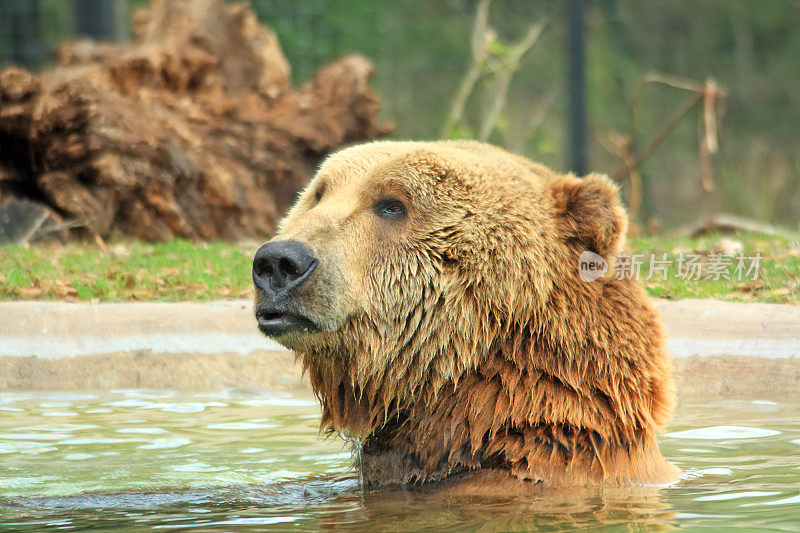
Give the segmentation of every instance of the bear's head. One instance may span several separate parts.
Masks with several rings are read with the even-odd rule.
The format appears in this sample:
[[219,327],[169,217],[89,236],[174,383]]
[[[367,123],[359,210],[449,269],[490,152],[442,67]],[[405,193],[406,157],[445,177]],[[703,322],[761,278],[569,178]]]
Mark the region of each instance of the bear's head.
[[[400,475],[403,481],[436,479],[434,472],[514,462],[508,454],[490,450],[494,434],[548,425],[568,429],[571,436],[585,430],[615,444],[662,425],[669,411],[668,362],[661,361],[660,330],[639,289],[605,275],[589,283],[579,278],[579,254],[590,250],[612,266],[624,243],[627,219],[614,184],[604,176],[567,177],[502,150],[475,142],[380,142],[348,148],[328,158],[279,226],[276,236],[257,251],[252,271],[257,291],[255,312],[260,330],[300,355],[323,407],[323,426],[389,451],[402,450],[414,473]],[[448,411],[444,421],[432,422],[438,408]],[[643,390],[624,392],[626,380]],[[435,424],[450,425],[441,437]],[[458,442],[459,423],[466,435]],[[515,399],[525,390],[524,405]],[[523,384],[509,388],[511,379]]]

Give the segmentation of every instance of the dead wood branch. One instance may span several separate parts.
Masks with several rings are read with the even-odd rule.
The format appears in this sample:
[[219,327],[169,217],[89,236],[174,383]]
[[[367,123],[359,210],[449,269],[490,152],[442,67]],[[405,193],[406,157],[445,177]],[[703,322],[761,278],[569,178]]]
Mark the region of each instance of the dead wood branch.
[[471,63],[462,80],[440,134],[444,138],[450,137],[464,121],[464,110],[479,81],[486,76],[492,76],[492,85],[490,103],[480,122],[477,139],[486,141],[495,129],[505,106],[509,87],[515,73],[519,70],[523,56],[532,48],[546,26],[546,22],[542,21],[531,25],[524,36],[517,43],[507,44],[500,41],[495,30],[488,24],[488,17],[491,0],[481,0],[477,8],[471,38]]
[[[698,149],[701,165],[700,180],[703,191],[709,192],[713,191],[712,156],[718,152],[718,123],[719,109],[728,93],[711,78],[702,83],[657,73],[651,73],[642,77],[635,89],[632,97],[629,132],[627,137],[613,131],[610,135],[611,147],[601,142],[607,149],[619,157],[621,162],[610,174],[615,179],[620,179],[627,175],[631,185],[630,205],[636,208],[631,209],[631,218],[635,220],[641,202],[642,178],[639,170],[641,166],[679,125],[681,120],[702,103],[702,108]],[[641,97],[644,90],[649,84],[658,84],[693,93],[685,103],[657,132],[651,141],[637,153],[633,153],[633,147],[637,136]]]
[[701,219],[680,229],[677,233],[681,235],[687,235],[693,237],[698,237],[712,232],[727,233],[734,233],[740,231],[744,231],[771,236],[777,236],[792,239],[798,237],[798,234],[788,229],[768,224],[755,220],[729,214],[720,214],[707,218]]
[[525,36],[517,43],[511,46],[506,53],[506,57],[498,60],[492,60],[491,55],[488,61],[495,77],[494,81],[493,96],[490,107],[483,120],[478,137],[480,141],[487,141],[496,126],[506,102],[507,95],[511,80],[519,68],[522,57],[531,49],[540,36],[546,25],[543,20],[530,27]]
[[447,137],[453,129],[462,119],[467,100],[472,93],[477,82],[483,74],[482,70],[489,52],[489,46],[495,38],[493,31],[488,25],[488,12],[492,0],[481,0],[477,9],[471,36],[471,63],[459,87],[444,125],[440,137]]
[[611,177],[615,179],[620,178],[632,170],[637,169],[646,161],[677,126],[684,117],[702,101],[703,95],[698,94],[690,97],[679,111],[674,115],[670,119],[657,133],[648,145],[627,164],[623,162],[611,173]]

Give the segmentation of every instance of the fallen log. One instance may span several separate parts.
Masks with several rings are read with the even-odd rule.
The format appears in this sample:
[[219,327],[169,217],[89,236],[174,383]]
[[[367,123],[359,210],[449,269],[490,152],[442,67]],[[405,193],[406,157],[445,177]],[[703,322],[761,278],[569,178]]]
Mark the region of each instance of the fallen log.
[[273,32],[259,23],[246,5],[217,0],[155,0],[133,20],[137,38],[129,45],[81,41],[61,48],[57,67],[37,75],[13,67],[0,73],[0,205],[15,199],[40,203],[53,213],[53,219],[71,221],[73,235],[83,232],[104,237],[119,234],[155,241],[173,238],[231,239],[261,237],[272,232],[275,223],[327,153],[345,144],[372,139],[387,134],[391,128],[378,124],[379,101],[368,85],[373,66],[361,56],[348,56],[320,69],[315,78],[298,88],[290,87],[289,67]]
[[767,236],[774,236],[783,237],[788,239],[797,238],[797,233],[789,229],[776,226],[759,221],[731,214],[720,213],[706,218],[702,218],[678,230],[676,234],[686,235],[696,238],[714,232],[729,234],[741,231],[761,234]]

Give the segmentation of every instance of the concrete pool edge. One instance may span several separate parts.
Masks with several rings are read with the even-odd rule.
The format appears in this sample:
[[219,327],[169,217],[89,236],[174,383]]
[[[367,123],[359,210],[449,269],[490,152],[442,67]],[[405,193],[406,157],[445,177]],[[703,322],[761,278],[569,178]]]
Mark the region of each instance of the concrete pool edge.
[[36,357],[18,357],[0,356],[0,391],[23,390],[74,390],[157,389],[202,390],[234,388],[238,389],[299,391],[308,388],[301,374],[300,365],[296,364],[294,354],[288,351],[260,351],[243,355],[235,353],[200,354],[196,353],[166,354],[144,350],[136,352],[118,352],[109,354],[43,359]]
[[0,302],[0,316],[10,317],[0,323],[0,356],[35,357],[46,359],[121,352],[128,353],[146,350],[158,353],[195,353],[210,354],[231,352],[243,355],[262,350],[284,350],[281,346],[260,334],[256,328],[252,312],[252,303],[247,300],[222,300],[207,302],[77,303],[30,301]]
[[[255,331],[251,302],[242,299],[210,302],[73,304],[58,302],[0,302],[0,379],[0,390],[40,389],[169,388],[213,388],[228,387],[297,389],[305,387],[292,354]],[[656,301],[668,334],[668,348],[675,358],[680,397],[751,397],[800,398],[800,306],[773,304],[748,304],[701,300],[661,301]]]

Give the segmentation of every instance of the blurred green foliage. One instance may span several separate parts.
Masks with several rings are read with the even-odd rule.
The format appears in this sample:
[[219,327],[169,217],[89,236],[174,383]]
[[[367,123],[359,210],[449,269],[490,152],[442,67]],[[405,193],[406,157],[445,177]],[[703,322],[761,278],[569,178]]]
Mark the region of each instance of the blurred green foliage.
[[[783,0],[672,0],[599,0],[586,2],[587,92],[590,129],[590,167],[609,173],[619,161],[603,147],[612,131],[628,132],[631,96],[641,76],[652,71],[702,81],[711,76],[729,91],[720,130],[720,151],[714,161],[716,189],[710,194],[701,192],[698,141],[699,109],[687,117],[641,170],[650,187],[645,218],[654,217],[670,227],[712,212],[725,211],[798,227],[800,208],[800,91],[800,2]],[[397,138],[433,138],[438,134],[470,60],[470,35],[477,0],[375,2],[367,0],[250,0],[262,20],[276,30],[298,82],[308,79],[317,67],[347,52],[361,52],[376,62],[375,86],[384,103],[384,116],[396,124]],[[504,114],[491,141],[565,171],[566,77],[565,2],[557,1],[494,0],[490,15],[491,24],[504,41],[516,41],[533,21],[549,20],[544,33],[525,58],[511,86]],[[650,87],[644,91],[636,145],[645,145],[688,96],[684,91],[662,87]],[[468,104],[466,122],[456,134],[469,137],[489,104],[486,87],[480,85]]]
[[[632,92],[643,75],[653,71],[702,82],[710,76],[729,91],[720,129],[720,151],[714,163],[715,191],[707,194],[701,190],[698,150],[699,109],[690,114],[641,169],[648,186],[642,223],[654,216],[669,228],[712,212],[724,211],[797,227],[800,216],[800,37],[800,3],[796,0],[595,0],[586,2],[587,88],[591,169],[609,173],[620,161],[606,149],[611,131],[628,132]],[[399,0],[388,2],[369,0],[249,0],[260,19],[275,30],[292,67],[296,84],[310,79],[318,67],[346,53],[360,52],[376,63],[374,85],[384,104],[383,117],[396,125],[396,138],[424,139],[437,137],[470,61],[470,38],[477,0]],[[489,18],[502,43],[517,41],[533,22],[544,19],[549,22],[539,41],[522,59],[522,66],[512,81],[504,111],[490,141],[565,171],[566,119],[566,17],[564,1],[493,0]],[[655,86],[644,90],[636,146],[644,146],[687,98],[685,91]],[[68,37],[69,1],[42,0],[44,36],[49,44]],[[489,83],[478,84],[468,103],[463,123],[450,135],[471,137],[490,103]],[[147,0],[129,0],[132,8]],[[623,193],[627,194],[627,179],[622,180]]]

